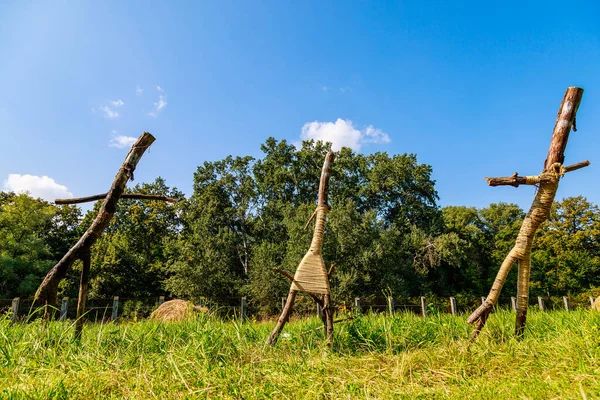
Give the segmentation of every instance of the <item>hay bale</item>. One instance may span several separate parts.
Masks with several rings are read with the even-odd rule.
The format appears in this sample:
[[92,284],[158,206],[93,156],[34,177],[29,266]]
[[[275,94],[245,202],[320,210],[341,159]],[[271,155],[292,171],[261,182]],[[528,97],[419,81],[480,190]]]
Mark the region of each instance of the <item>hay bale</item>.
[[592,307],[592,310],[599,311],[600,311],[600,296],[598,296],[595,300]]
[[176,299],[174,300],[166,301],[157,308],[150,316],[149,318],[164,322],[180,321],[192,316],[194,311],[199,312],[206,312],[207,308],[193,305],[191,302]]

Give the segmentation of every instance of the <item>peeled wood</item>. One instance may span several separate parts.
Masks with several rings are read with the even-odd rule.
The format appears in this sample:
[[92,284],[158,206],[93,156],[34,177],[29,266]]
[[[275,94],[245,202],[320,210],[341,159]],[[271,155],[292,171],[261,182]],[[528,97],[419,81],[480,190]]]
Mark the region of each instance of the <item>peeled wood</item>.
[[[100,200],[105,199],[108,193],[101,194],[90,196],[78,198],[62,199],[56,199],[55,204],[59,205],[63,205],[76,204]],[[178,201],[176,199],[165,196],[160,195],[140,194],[122,194],[120,198],[125,199],[149,200],[166,201],[171,203],[175,203]]]
[[137,164],[147,148],[156,140],[149,132],[144,132],[134,144],[127,155],[125,160],[122,166],[118,172],[106,197],[97,215],[92,224],[78,241],[47,274],[42,283],[37,290],[34,298],[36,302],[54,306],[57,302],[57,294],[59,281],[63,279],[75,260],[80,259],[91,247],[100,236],[108,225],[116,210],[116,206],[119,199],[122,195],[126,184],[130,177],[132,177]]
[[[559,180],[568,169],[573,170],[581,168],[590,164],[585,162],[575,164],[566,168],[562,166],[564,159],[564,151],[566,147],[570,131],[574,123],[576,115],[583,93],[583,89],[575,87],[569,87],[566,92],[559,110],[547,158],[542,172],[538,177],[539,187],[533,202],[523,222],[514,246],[505,259],[500,268],[489,294],[484,303],[466,321],[476,325],[473,335],[473,339],[477,336],[484,325],[490,312],[497,301],[507,276],[515,262],[519,263],[517,299],[516,334],[521,336],[525,328],[528,299],[530,268],[530,254],[534,236],[541,223],[547,219],[558,187]],[[516,174],[511,177],[515,181],[518,176]]]

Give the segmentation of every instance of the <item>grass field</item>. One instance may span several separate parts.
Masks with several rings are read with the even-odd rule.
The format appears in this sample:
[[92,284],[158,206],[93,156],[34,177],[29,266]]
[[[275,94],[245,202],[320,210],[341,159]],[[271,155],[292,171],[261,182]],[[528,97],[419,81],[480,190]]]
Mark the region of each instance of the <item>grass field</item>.
[[145,399],[212,398],[351,399],[360,398],[553,399],[600,398],[600,313],[582,310],[574,312],[530,312],[525,340],[513,339],[514,313],[500,312],[493,314],[477,343],[469,344],[470,327],[466,325],[464,316],[432,315],[425,319],[412,315],[368,315],[336,326],[335,349],[329,350],[323,346],[322,330],[306,332],[322,324],[316,319],[294,321],[287,325],[282,338],[275,348],[266,347],[264,343],[273,324],[224,322],[207,315],[180,323],[162,324],[153,321],[86,326],[81,344],[72,342],[73,328],[70,322],[18,324],[11,327],[7,320],[0,320],[0,399],[135,398]]

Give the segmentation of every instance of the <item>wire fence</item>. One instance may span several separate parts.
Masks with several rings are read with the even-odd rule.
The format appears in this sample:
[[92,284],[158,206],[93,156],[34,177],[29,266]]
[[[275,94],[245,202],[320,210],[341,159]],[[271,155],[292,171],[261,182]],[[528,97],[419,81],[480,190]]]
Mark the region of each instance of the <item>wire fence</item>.
[[[352,303],[348,302],[337,303],[334,310],[335,314],[347,312],[360,313],[411,313],[423,316],[433,313],[450,313],[455,315],[470,313],[484,301],[485,297],[479,299],[460,297],[443,298],[434,296],[428,297],[385,297],[356,297]],[[146,318],[163,303],[173,299],[169,297],[115,297],[109,298],[88,299],[83,319],[90,322],[101,322],[114,321],[118,319],[136,321]],[[200,299],[194,303],[213,314],[225,319],[241,318],[268,319],[278,315],[265,313],[261,304],[257,304],[247,297],[240,298]],[[586,299],[580,296],[547,296],[530,299],[529,308],[545,311],[562,310],[569,312],[573,310],[593,307],[594,297]],[[0,315],[9,315],[13,321],[25,321],[42,315],[41,308],[35,306],[32,299],[17,298],[13,299],[0,299]],[[309,298],[301,297],[296,300],[293,318],[303,318],[315,315],[320,315],[321,311]],[[64,297],[55,311],[55,317],[61,320],[74,320],[77,314],[77,299]],[[516,310],[516,297],[500,297],[495,308],[500,309]],[[276,309],[281,310],[285,305],[286,298],[282,297],[281,302]]]

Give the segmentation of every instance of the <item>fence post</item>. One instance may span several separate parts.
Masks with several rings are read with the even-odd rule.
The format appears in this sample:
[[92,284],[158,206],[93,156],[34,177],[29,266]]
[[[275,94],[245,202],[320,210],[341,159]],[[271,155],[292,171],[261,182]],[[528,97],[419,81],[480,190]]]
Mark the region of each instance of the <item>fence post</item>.
[[12,321],[13,323],[17,321],[19,308],[20,300],[20,299],[21,298],[17,297],[12,300],[11,308],[12,314]]
[[159,306],[163,304],[165,301],[165,296],[159,296],[158,304]]
[[395,309],[395,307],[394,300],[392,296],[388,296],[387,301],[388,299],[388,308],[391,316],[392,314],[393,316]]
[[482,305],[485,304],[486,299],[487,298],[483,296],[482,295],[481,300]]
[[247,314],[247,299],[245,296],[241,298],[241,304],[240,315],[242,323],[244,321],[245,321]]
[[323,311],[320,305],[320,304],[317,303],[317,314],[320,319],[324,318],[323,317]]
[[516,312],[516,297],[511,297],[511,304],[513,312]]
[[540,296],[538,296],[538,305],[541,311],[545,311],[545,307],[543,298]]
[[282,297],[281,300],[282,311],[285,307],[286,301],[286,297]]
[[421,313],[422,317],[426,317],[427,311],[427,307],[426,298],[423,296],[420,297],[421,309]]
[[456,315],[457,313],[457,305],[455,297],[450,297],[450,303],[451,311],[452,315]]
[[590,301],[591,308],[593,308],[595,300],[594,297],[591,296],[589,297]]
[[66,320],[67,316],[69,299],[68,297],[63,297],[61,304],[61,307],[59,320],[62,321]]
[[570,305],[569,300],[567,296],[563,296],[563,301],[565,308],[565,309],[568,313],[570,310]]
[[359,314],[363,313],[362,312],[361,306],[361,302],[359,297],[356,297],[355,300],[355,304],[356,312]]
[[111,320],[114,321],[117,319],[118,315],[119,300],[119,296],[114,296],[113,301],[112,313]]

